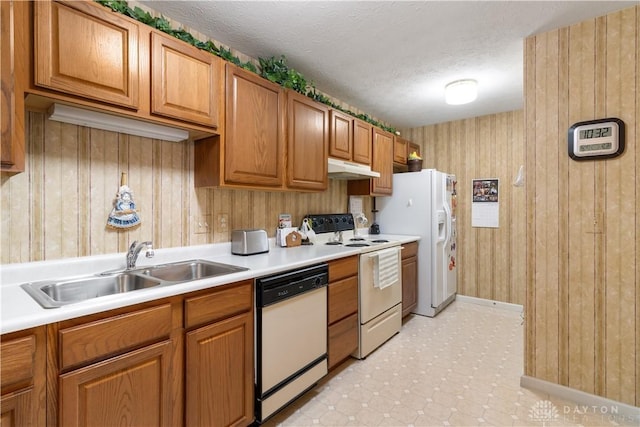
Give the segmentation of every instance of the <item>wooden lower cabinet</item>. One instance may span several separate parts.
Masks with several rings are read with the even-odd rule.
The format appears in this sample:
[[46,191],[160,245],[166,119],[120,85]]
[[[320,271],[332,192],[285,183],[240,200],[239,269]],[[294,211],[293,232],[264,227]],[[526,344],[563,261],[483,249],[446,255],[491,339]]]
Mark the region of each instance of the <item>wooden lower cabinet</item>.
[[38,426],[39,424],[33,422],[33,413],[34,391],[30,388],[19,392],[8,394],[0,399],[0,425],[7,427]]
[[134,426],[172,426],[172,402],[177,391],[171,384],[172,362],[173,347],[171,341],[168,340],[143,348],[60,376],[60,412],[59,417],[61,426],[69,427],[92,426],[102,425],[107,426],[123,425]]
[[46,337],[45,326],[15,333],[3,335],[0,347],[0,380],[2,392],[0,400],[0,425],[4,427],[13,426],[39,427],[46,424]]
[[402,315],[403,317],[411,313],[417,306],[418,280],[418,265],[417,254],[418,244],[416,241],[403,245],[401,261],[402,273]]
[[[182,374],[180,345],[182,332],[181,298],[177,297],[70,320],[48,326],[50,345],[57,350],[54,358],[49,360],[50,419],[47,425],[65,427],[126,425],[131,426],[173,426],[180,422],[182,415]],[[57,377],[57,382],[50,380]]]
[[[49,417],[47,425],[60,427],[103,426],[247,426],[253,422],[254,386],[253,353],[253,280],[249,280],[206,290],[48,325],[48,337],[54,350],[49,353]],[[7,411],[7,421],[2,420],[2,425],[12,425],[15,416]],[[27,405],[16,399],[7,409]],[[3,394],[3,417],[5,408]],[[15,425],[30,425],[20,422]],[[46,425],[42,422],[33,426]]]
[[86,316],[23,331],[3,335],[0,347],[0,379],[2,390],[0,405],[0,426],[5,427],[41,427],[128,426],[133,427],[190,426],[248,426],[254,421],[254,356],[253,279],[202,291]]
[[253,356],[253,313],[247,313],[186,333],[186,396],[185,425],[190,427],[227,426],[247,425],[253,421]]
[[195,294],[185,299],[185,321],[187,329],[194,328],[186,333],[185,346],[185,426],[194,427],[225,426],[247,426],[254,420],[254,392],[253,283],[252,279]]
[[358,347],[358,255],[329,262],[328,311],[328,368],[332,369],[348,358]]
[[328,333],[329,344],[328,352],[329,368],[333,368],[348,358],[353,352],[357,350],[358,344],[358,313],[356,312],[346,318],[336,322],[328,327]]

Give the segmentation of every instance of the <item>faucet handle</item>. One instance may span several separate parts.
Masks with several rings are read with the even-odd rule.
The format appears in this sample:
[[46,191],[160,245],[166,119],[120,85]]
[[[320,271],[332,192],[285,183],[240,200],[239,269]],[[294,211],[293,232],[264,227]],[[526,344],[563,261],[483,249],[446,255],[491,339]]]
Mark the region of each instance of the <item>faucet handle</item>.
[[129,251],[133,251],[137,245],[138,241],[136,240],[134,240],[129,247]]

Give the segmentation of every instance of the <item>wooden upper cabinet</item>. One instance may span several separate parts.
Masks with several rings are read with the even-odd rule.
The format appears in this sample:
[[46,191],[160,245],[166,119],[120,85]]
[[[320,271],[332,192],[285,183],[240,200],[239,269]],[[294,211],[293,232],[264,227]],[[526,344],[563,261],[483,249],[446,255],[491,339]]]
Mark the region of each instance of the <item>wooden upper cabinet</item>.
[[380,177],[361,180],[356,180],[348,181],[348,195],[355,195],[386,196],[392,194],[393,164],[394,135],[379,128],[373,126],[372,133],[372,170],[380,173]]
[[16,173],[24,171],[25,157],[25,145],[24,118],[25,112],[23,91],[19,81],[28,75],[23,68],[22,56],[28,54],[28,49],[23,48],[23,37],[25,32],[23,26],[19,23],[21,15],[26,13],[25,2],[0,1],[0,74],[1,82],[0,103],[0,171],[10,173]]
[[402,165],[406,165],[407,161],[407,156],[408,156],[407,152],[409,144],[409,141],[406,140],[397,136],[394,136],[393,161],[394,162]]
[[137,109],[139,105],[139,70],[138,45],[139,29],[136,23],[103,7],[97,7],[91,3],[75,1],[68,2],[34,1],[35,18],[35,85],[59,91],[129,108]]
[[285,127],[284,129],[285,97],[283,89],[278,85],[231,64],[226,64],[226,114],[225,137],[222,154],[224,158],[224,182],[228,184],[237,184],[278,189],[283,186]]
[[151,113],[218,128],[222,99],[222,76],[224,64],[223,60],[205,51],[200,50],[177,39],[153,32],[151,38]]
[[380,178],[372,178],[371,195],[377,196],[392,195],[393,163],[393,135],[374,126],[373,131],[373,146],[372,169],[380,173]]
[[372,125],[343,113],[331,109],[329,114],[330,124],[329,156],[370,166],[372,155]]
[[287,187],[294,189],[324,191],[328,185],[327,167],[329,135],[328,107],[294,91],[288,91],[287,95],[288,103],[288,113],[287,117],[288,125],[287,177],[286,181]]
[[372,125],[359,119],[353,119],[353,161],[371,166],[372,156]]
[[353,146],[353,118],[348,115],[332,109],[329,113],[330,127],[329,152],[329,156],[332,157],[350,161],[352,160]]

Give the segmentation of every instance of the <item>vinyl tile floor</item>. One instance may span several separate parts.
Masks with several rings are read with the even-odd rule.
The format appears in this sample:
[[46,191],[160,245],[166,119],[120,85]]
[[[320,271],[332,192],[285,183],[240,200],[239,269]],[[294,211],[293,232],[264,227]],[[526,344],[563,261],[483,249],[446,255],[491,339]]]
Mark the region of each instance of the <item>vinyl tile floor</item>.
[[404,320],[402,331],[363,360],[350,359],[331,372],[315,387],[265,423],[266,427],[285,426],[535,426],[541,427],[568,426],[638,426],[634,419],[620,415],[613,415],[602,410],[582,409],[574,403],[553,398],[544,393],[536,392],[520,387],[520,377],[523,372],[523,325],[521,313],[467,302],[456,301],[434,318],[411,315]]

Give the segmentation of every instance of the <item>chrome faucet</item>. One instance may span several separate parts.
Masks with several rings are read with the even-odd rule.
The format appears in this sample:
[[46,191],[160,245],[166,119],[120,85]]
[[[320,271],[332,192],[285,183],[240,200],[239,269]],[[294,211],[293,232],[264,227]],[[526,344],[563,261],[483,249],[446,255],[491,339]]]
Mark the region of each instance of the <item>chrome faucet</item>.
[[147,241],[140,243],[134,241],[129,248],[126,257],[126,269],[130,270],[135,268],[137,259],[139,254],[142,249],[146,246],[146,250],[145,254],[146,258],[151,258],[154,256],[154,252],[151,241]]

